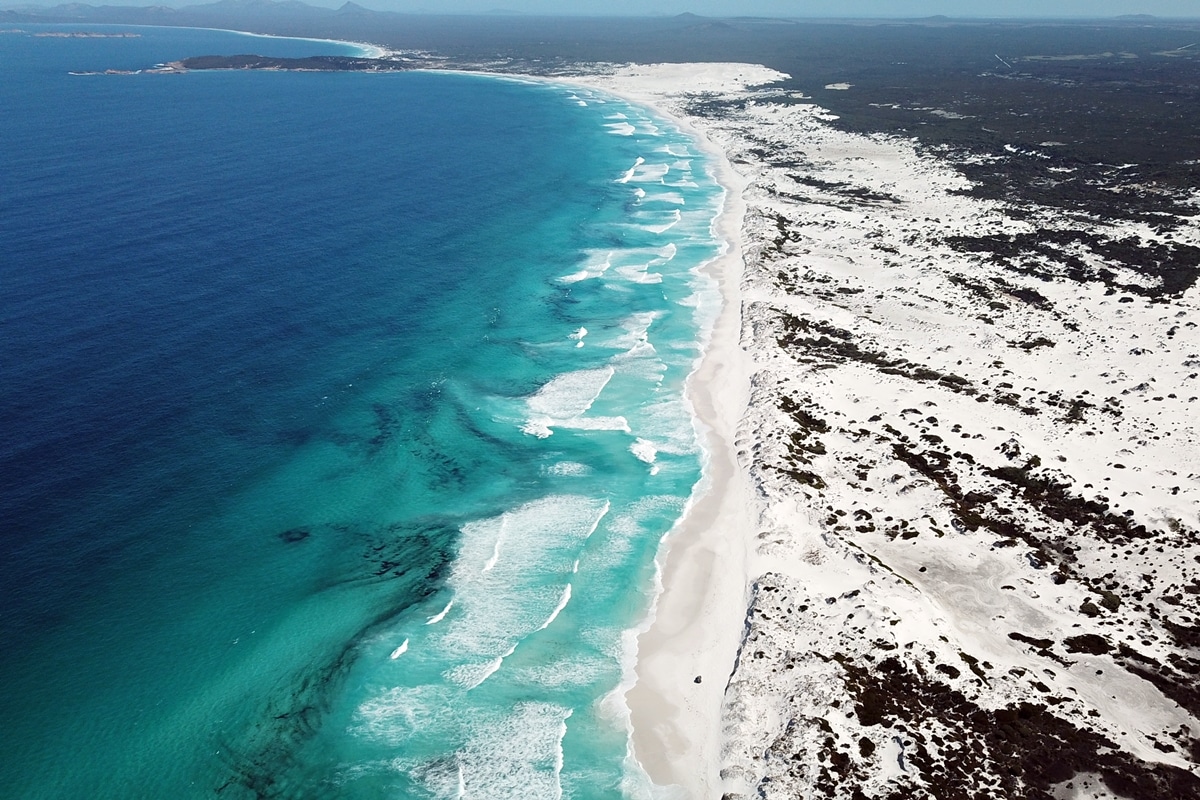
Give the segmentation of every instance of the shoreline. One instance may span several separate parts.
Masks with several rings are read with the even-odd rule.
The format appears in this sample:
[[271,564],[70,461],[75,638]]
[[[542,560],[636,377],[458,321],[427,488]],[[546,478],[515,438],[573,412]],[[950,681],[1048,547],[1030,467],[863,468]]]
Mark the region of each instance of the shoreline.
[[[660,612],[639,640],[638,682],[629,693],[635,752],[650,776],[704,798],[907,796],[934,782],[956,796],[980,796],[998,785],[1008,797],[1073,781],[1086,798],[1098,787],[1139,787],[1132,796],[1191,796],[1200,790],[1195,761],[1200,701],[1192,680],[1200,580],[1191,564],[1200,498],[1200,452],[1191,424],[1200,329],[1183,321],[1194,314],[1200,290],[1160,288],[1136,266],[1152,252],[1200,246],[1200,217],[1185,209],[1159,231],[1138,220],[1077,215],[1027,201],[977,198],[952,158],[935,157],[908,139],[850,133],[828,124],[837,118],[795,90],[749,88],[742,65],[630,66],[587,82],[670,114],[694,92],[706,102],[697,141],[720,142],[724,165],[739,165],[745,214],[735,240],[747,255],[729,299],[739,297],[746,351],[737,353],[751,399],[743,417],[718,395],[706,409],[702,391],[716,376],[702,367],[692,388],[701,420],[710,409],[742,458],[729,472],[753,493],[738,510],[720,495],[720,461],[714,456],[713,487],[666,544]],[[1096,243],[1091,256],[1107,269],[1081,275],[1042,250],[1013,265],[1006,242],[1057,236]],[[692,663],[732,675],[720,694],[687,684]],[[1006,732],[1012,718],[1022,718],[1019,749]],[[1119,261],[1111,242],[1141,248]],[[743,551],[714,571],[721,549]],[[732,515],[706,514],[705,501]]]
[[[689,800],[722,795],[722,708],[729,678],[742,639],[748,596],[748,546],[754,536],[750,475],[738,461],[736,433],[750,402],[751,355],[742,347],[742,277],[746,179],[735,170],[726,153],[704,131],[669,105],[673,91],[660,85],[647,93],[612,75],[549,76],[474,70],[425,68],[421,71],[456,73],[505,80],[598,90],[626,102],[647,108],[682,130],[706,158],[711,176],[723,191],[722,205],[710,227],[725,249],[698,268],[714,282],[720,304],[704,347],[686,381],[684,393],[703,452],[702,474],[680,518],[661,540],[655,560],[656,589],[645,617],[631,629],[637,640],[631,672],[613,691],[621,694],[630,725],[630,756],[651,784],[648,797]],[[757,66],[735,65],[753,85],[782,78],[779,73]],[[672,78],[667,86],[686,86],[685,82]]]
[[[711,141],[706,132],[669,105],[678,88],[688,85],[684,75],[653,83],[654,89],[639,91],[620,77],[601,75],[535,75],[425,66],[413,70],[578,87],[601,91],[649,110],[678,126],[705,156],[712,177],[724,192],[721,210],[713,217],[712,231],[724,245],[724,252],[699,267],[714,283],[721,302],[702,352],[687,379],[684,392],[703,451],[702,473],[679,521],[662,537],[655,560],[657,587],[646,617],[629,630],[637,634],[632,686],[626,679],[616,687],[629,713],[631,756],[652,782],[651,796],[698,798],[721,795],[722,706],[730,670],[740,644],[748,597],[747,550],[753,534],[750,507],[750,475],[738,462],[734,436],[750,401],[751,355],[742,348],[741,290],[745,204],[742,194],[750,181],[736,172],[723,148]],[[219,28],[197,29],[255,37],[335,44],[359,49],[363,58],[381,58],[395,51],[360,42],[267,34]],[[744,88],[777,79],[780,73],[753,65],[733,65]],[[723,87],[729,82],[725,64],[707,65]],[[169,64],[172,68],[145,72],[188,72]]]
[[[615,75],[544,76],[455,69],[435,71],[598,90],[629,103],[648,108],[683,131],[707,159],[711,176],[723,191],[722,207],[714,217],[711,229],[725,250],[698,268],[714,282],[720,305],[705,346],[686,382],[684,392],[703,451],[702,474],[681,517],[661,540],[656,558],[656,591],[644,619],[631,629],[637,638],[631,674],[615,689],[623,698],[630,725],[630,756],[651,783],[650,798],[714,798],[722,795],[722,708],[732,665],[742,641],[750,577],[747,571],[754,521],[751,476],[738,459],[736,432],[750,404],[751,354],[742,347],[742,290],[746,204],[742,195],[750,181],[735,170],[725,150],[691,120],[669,105],[688,83],[680,78],[654,79],[650,90]],[[752,65],[732,65],[745,88],[784,77],[775,71]],[[707,65],[724,85],[727,64]]]
[[197,30],[235,34],[254,38],[281,39],[346,46],[356,48],[360,51],[358,57],[376,59],[383,58],[395,52],[380,45],[364,42],[314,37],[294,36],[260,33],[242,30],[184,25],[158,25],[152,24],[97,22],[81,20],[77,22],[25,22],[21,24],[30,25],[57,26],[78,26],[160,29]]
[[[651,798],[900,796],[936,781],[966,797],[1000,785],[1009,796],[1075,779],[1084,793],[1115,784],[1199,794],[1200,696],[1189,677],[1200,672],[1194,644],[1200,640],[1200,581],[1188,550],[1200,542],[1200,443],[1189,425],[1200,340],[1193,322],[1200,293],[1162,291],[1112,244],[1147,254],[1200,245],[1200,216],[1178,217],[1170,234],[1137,221],[1073,214],[1027,201],[979,199],[951,157],[934,156],[910,139],[844,132],[827,123],[837,118],[795,90],[753,90],[780,74],[745,64],[586,66],[573,75],[526,75],[468,69],[439,70],[600,90],[672,120],[703,151],[725,198],[712,226],[726,250],[702,268],[716,283],[722,304],[684,390],[705,455],[702,476],[680,518],[659,544],[653,600],[636,634],[636,656],[616,691],[628,714],[630,756],[652,781]],[[1030,249],[1020,267],[1006,259],[1005,242],[1084,232],[1074,243],[1107,272],[1079,277],[1052,253]],[[1022,714],[1023,751],[996,739],[1011,714]],[[1029,757],[1058,752],[1065,778]],[[699,96],[715,110],[690,113],[686,104]]]
[[[741,347],[743,252],[746,178],[737,173],[724,150],[690,120],[669,107],[670,95],[663,87],[647,92],[611,76],[538,79],[601,90],[654,111],[685,131],[707,158],[713,178],[724,190],[723,206],[713,222],[713,231],[725,244],[724,252],[702,267],[720,293],[720,308],[706,346],[684,388],[706,456],[702,477],[683,516],[665,537],[657,555],[658,591],[638,632],[632,685],[624,693],[630,716],[632,757],[653,782],[655,796],[718,797],[721,793],[722,708],[727,682],[739,647],[748,597],[748,544],[753,539],[750,479],[738,461],[736,434],[750,401],[751,356]],[[771,81],[777,73],[763,74],[755,77]]]
[[[758,66],[709,64],[605,66],[607,73],[553,80],[599,88],[670,118],[708,152],[727,201],[716,222],[729,250],[707,268],[720,285],[723,307],[687,391],[709,455],[703,487],[660,549],[660,591],[638,636],[633,685],[626,692],[633,755],[663,797],[711,798],[903,796],[935,781],[966,797],[995,785],[1018,797],[1028,787],[1077,786],[1083,798],[1113,787],[1140,787],[1133,796],[1200,792],[1194,754],[1200,742],[1200,697],[1192,682],[1200,587],[1192,562],[1200,497],[1200,448],[1190,424],[1200,327],[1179,322],[1194,313],[1200,289],[1172,292],[1136,270],[1141,254],[1118,261],[1107,243],[1140,241],[1141,253],[1200,246],[1200,217],[1182,208],[1172,226],[1154,230],[1140,221],[1067,214],[1028,201],[975,199],[953,160],[924,153],[913,140],[848,133],[828,124],[837,118],[797,91],[752,88],[777,79]],[[1043,274],[1014,269],[1004,251],[971,250],[956,243],[1065,234],[1094,242],[1109,271],[1082,277],[1037,251]],[[1012,714],[1027,716],[1016,751],[1003,733]],[[1038,753],[1049,751],[1065,766],[1049,775]],[[685,104],[699,96],[715,111],[692,115]]]
[[[232,29],[199,27],[191,26],[171,26],[136,24],[122,25],[122,27],[166,28],[173,28],[189,30],[202,30],[235,34],[254,38],[275,39],[283,39],[317,43],[342,45],[356,48],[360,50],[359,57],[377,59],[394,52],[382,46],[364,42],[314,37],[292,36],[273,34],[268,34]],[[73,23],[52,23],[56,24],[75,24]]]

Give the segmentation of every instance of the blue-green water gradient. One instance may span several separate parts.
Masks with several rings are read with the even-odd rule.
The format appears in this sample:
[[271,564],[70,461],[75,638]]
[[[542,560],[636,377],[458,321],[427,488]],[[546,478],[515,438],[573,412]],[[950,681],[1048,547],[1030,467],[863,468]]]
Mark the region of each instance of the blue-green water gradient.
[[[31,26],[0,34],[0,335],[0,471],[0,587],[0,794],[7,797],[602,798],[638,795],[640,778],[630,758],[621,684],[654,586],[654,555],[700,479],[702,455],[682,390],[715,309],[716,292],[698,268],[720,251],[710,226],[722,196],[688,137],[643,109],[585,89],[466,75],[231,72],[79,76],[67,73],[142,67],[203,53],[351,53],[349,46],[180,29]],[[59,38],[34,33],[136,31],[138,38]]]

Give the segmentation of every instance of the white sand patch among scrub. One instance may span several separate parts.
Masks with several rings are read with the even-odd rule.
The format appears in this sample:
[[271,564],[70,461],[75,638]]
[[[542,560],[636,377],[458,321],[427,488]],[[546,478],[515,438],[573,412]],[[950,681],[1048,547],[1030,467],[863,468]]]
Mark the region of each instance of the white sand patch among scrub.
[[[970,197],[963,174],[904,139],[846,133],[831,126],[832,113],[772,85],[785,76],[747,64],[609,66],[577,80],[670,113],[719,154],[718,177],[730,192],[722,226],[730,251],[714,268],[727,304],[690,391],[711,451],[707,491],[667,541],[661,559],[663,590],[639,640],[636,683],[629,693],[635,756],[655,783],[697,798],[919,796],[935,785],[958,796],[1022,796],[1036,788],[1060,797],[1106,797],[1114,785],[1144,796],[1200,796],[1192,753],[1200,732],[1193,675],[1200,667],[1200,568],[1200,444],[1192,422],[1200,411],[1198,290],[1163,294],[1155,277],[1107,255],[1114,244],[1151,249],[1200,243],[1200,221],[1184,220],[1174,231]],[[1047,236],[1081,231],[1074,242],[1005,259],[986,244]]]

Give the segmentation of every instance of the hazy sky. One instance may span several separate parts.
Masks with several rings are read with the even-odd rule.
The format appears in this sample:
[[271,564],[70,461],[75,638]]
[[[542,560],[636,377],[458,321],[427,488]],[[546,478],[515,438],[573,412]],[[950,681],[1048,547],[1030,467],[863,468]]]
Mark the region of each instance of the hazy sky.
[[[379,10],[418,10],[457,13],[504,9],[528,13],[571,14],[675,14],[687,11],[700,14],[719,16],[754,14],[777,16],[923,16],[941,14],[952,16],[1089,16],[1093,17],[1140,13],[1164,16],[1200,16],[1200,0],[740,0],[579,0],[359,0],[362,5]],[[309,0],[320,5],[339,5],[341,0]]]
[[[374,10],[424,13],[477,14],[500,12],[546,15],[653,16],[674,15],[686,12],[709,16],[842,17],[869,17],[886,18],[942,15],[954,17],[1109,17],[1128,14],[1149,14],[1165,17],[1200,18],[1200,0],[354,0],[361,5]],[[209,3],[215,0],[76,0],[93,5],[164,5],[176,7]],[[0,8],[28,5],[53,6],[73,0],[0,0]],[[334,8],[341,6],[346,0],[301,0],[311,5]]]

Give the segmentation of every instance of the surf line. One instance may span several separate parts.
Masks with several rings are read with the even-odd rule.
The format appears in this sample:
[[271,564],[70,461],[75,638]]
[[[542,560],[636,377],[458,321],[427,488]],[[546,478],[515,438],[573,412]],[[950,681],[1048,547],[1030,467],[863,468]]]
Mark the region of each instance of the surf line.
[[[513,655],[520,643],[525,640],[521,639],[510,647],[506,652],[489,662],[482,675],[473,683],[467,687],[467,691],[471,691],[481,685],[501,668],[505,659]],[[572,595],[572,586],[569,582],[565,587],[555,608],[548,617],[533,633],[542,631],[549,627],[569,603]]]
[[425,624],[430,625],[435,624],[443,620],[454,604],[454,598],[452,597],[445,607],[437,614],[429,618]]
[[615,182],[624,184],[629,182],[634,176],[638,168],[645,163],[645,159],[641,157],[637,157],[634,166],[627,171],[622,178],[619,179]]

